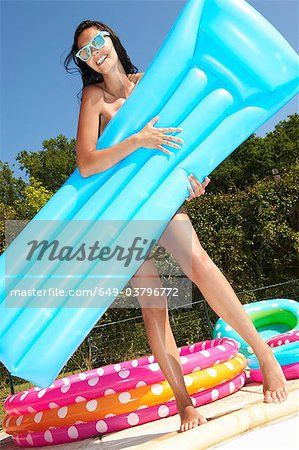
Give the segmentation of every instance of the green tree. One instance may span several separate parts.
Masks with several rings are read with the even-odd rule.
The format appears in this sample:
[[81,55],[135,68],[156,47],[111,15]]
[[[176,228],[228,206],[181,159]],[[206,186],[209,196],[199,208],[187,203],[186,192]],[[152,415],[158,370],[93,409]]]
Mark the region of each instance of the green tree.
[[63,184],[73,172],[76,168],[75,139],[68,140],[64,135],[59,135],[56,137],[42,142],[43,149],[38,151],[30,151],[24,150],[19,153],[16,158],[20,165],[21,170],[25,170],[27,175],[28,174],[38,181],[49,191],[55,193]]
[[288,116],[288,120],[283,120],[276,125],[274,131],[270,132],[263,138],[257,136],[253,134],[245,141],[219,166],[215,169],[211,175],[211,182],[209,186],[209,192],[213,193],[224,192],[235,192],[238,190],[242,190],[267,177],[271,177],[273,168],[280,171],[292,166],[299,157],[299,114],[295,114]]
[[7,162],[0,161],[0,201],[5,205],[9,206],[13,206],[17,200],[24,201],[23,193],[25,185],[26,187],[26,182],[20,177],[16,178],[13,173]]
[[29,220],[33,218],[47,202],[51,198],[53,193],[45,188],[40,181],[36,180],[32,175],[29,179],[29,184],[25,186],[23,191],[24,201],[21,202],[17,199],[16,204],[17,210],[21,212],[22,217],[24,217]]
[[186,205],[191,220],[203,246],[213,260],[223,271],[236,290],[256,287],[298,277],[299,265],[299,160],[290,168],[281,172],[280,179],[275,181],[273,177],[262,180],[244,190],[229,194],[223,193],[199,197]]
[[0,254],[4,251],[7,246],[5,242],[5,224],[7,220],[18,220],[18,216],[16,211],[12,206],[8,206],[6,205],[2,202],[0,202]]
[[0,201],[0,247],[1,253],[6,248],[5,243],[5,227],[9,225],[5,221],[12,220],[30,220],[35,216],[48,200],[52,197],[53,193],[44,188],[40,182],[34,179],[35,178],[30,176],[29,183],[24,185],[20,195],[12,197],[11,198],[15,198],[11,205]]

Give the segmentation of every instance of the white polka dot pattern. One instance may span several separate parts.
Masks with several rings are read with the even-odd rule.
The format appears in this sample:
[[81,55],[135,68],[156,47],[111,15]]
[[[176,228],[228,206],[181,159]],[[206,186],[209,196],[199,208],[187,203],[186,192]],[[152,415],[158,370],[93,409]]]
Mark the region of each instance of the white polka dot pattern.
[[[99,434],[99,435],[116,432],[126,428],[138,425],[177,414],[176,402],[173,400],[168,402],[154,406],[143,408],[127,413],[112,416],[107,418],[49,430],[30,432],[30,434],[17,434],[13,436],[14,442],[20,446],[39,446],[51,444],[57,445],[64,443],[87,438]],[[230,395],[233,383],[235,390],[242,388],[246,379],[245,373],[241,372],[231,380],[216,387],[205,390],[199,393],[192,394],[191,397],[194,407],[198,407],[203,405]]]
[[[298,347],[295,343],[299,341],[299,332],[296,330],[292,330],[275,336],[271,338],[266,341],[269,346],[274,349],[275,355],[279,360],[281,366],[285,377],[287,380],[298,379],[299,377],[299,364],[298,353],[296,357],[296,351]],[[258,382],[263,382],[263,379],[260,367],[250,368],[250,376],[253,381]],[[289,363],[283,362],[283,358],[288,360]],[[295,348],[289,352],[289,351],[295,344]],[[279,355],[276,350],[283,352]],[[256,360],[256,355],[254,361],[259,365]],[[286,357],[286,352],[288,354]],[[289,348],[288,346],[291,344]]]
[[[142,405],[150,407],[166,402],[172,401],[173,393],[168,383],[164,380],[163,382],[147,385],[113,395],[77,403],[52,410],[44,411],[41,423],[36,423],[30,414],[16,418],[14,416],[6,428],[7,432],[19,433],[28,429],[32,431],[37,431],[50,424],[60,428],[73,425],[78,420],[91,421],[96,419],[103,419],[112,412],[119,415],[125,412],[132,412]],[[190,373],[185,376],[186,385],[189,393],[194,394],[212,387],[220,386],[224,379],[231,379],[244,369],[246,363],[246,359],[242,354],[237,354],[235,358],[213,367],[208,367],[200,371]]]
[[45,431],[44,436],[44,440],[48,443],[53,443],[53,438],[52,434],[50,430],[46,430],[48,431]]
[[92,412],[96,410],[97,406],[97,401],[95,400],[91,400],[86,403],[86,407],[87,411]]
[[[106,366],[56,380],[48,389],[33,388],[9,397],[5,402],[4,407],[5,411],[9,413],[13,410],[15,414],[26,414],[30,412],[38,412],[43,411],[49,408],[56,408],[65,406],[78,402],[80,397],[85,401],[123,391],[122,381],[126,379],[126,389],[129,389],[140,386],[145,385],[145,380],[150,380],[150,384],[159,382],[164,380],[165,378],[160,368],[153,355],[150,355],[139,359]],[[201,342],[180,348],[180,357],[184,373],[193,372],[195,369],[200,370],[225,361],[235,356],[238,350],[238,344],[234,340],[227,338],[222,338]],[[84,389],[84,397],[80,394]],[[109,387],[113,385],[113,390]]]
[[79,434],[77,428],[74,426],[72,426],[68,428],[68,436],[73,440],[78,438]]
[[[193,344],[193,352],[188,353],[188,349],[182,347],[181,354],[187,359],[184,365],[185,380],[187,388],[190,389],[190,394],[202,391],[206,391],[207,387],[202,388],[205,382],[203,377],[200,383],[201,387],[198,386],[198,380],[194,385],[194,381],[199,375],[206,378],[208,383],[220,384],[225,374],[227,379],[236,375],[237,369],[229,376],[225,371],[222,375],[224,364],[217,364],[217,369],[208,366],[220,361],[217,357],[222,360],[227,359],[237,353],[237,347],[236,342],[231,339],[223,338],[219,340],[204,341],[203,343]],[[88,396],[87,385],[91,391],[94,387],[89,384],[96,385],[99,383],[88,383],[88,380],[94,378],[94,373],[90,370],[85,379],[84,397],[76,395],[73,404],[69,404],[70,410],[65,406],[61,406],[60,400],[66,398],[59,388],[63,385],[72,385],[67,394],[69,396],[74,383],[63,380],[61,386],[57,386],[56,392],[59,392],[60,397],[53,403],[59,404],[58,408],[51,409],[55,415],[51,420],[54,427],[49,426],[49,430],[53,431],[58,427],[61,428],[73,426],[81,419],[85,419],[86,423],[94,420],[95,413],[99,417],[100,408],[106,396],[96,399],[84,399]],[[118,394],[117,401],[123,405],[123,409],[118,412],[118,416],[123,413],[129,406],[131,413],[133,409],[138,410],[138,406],[142,406],[142,409],[148,409],[159,403],[172,401],[173,397],[170,387],[165,380],[161,383],[154,383],[149,385],[143,380],[138,382],[139,386],[134,390],[117,393],[111,389],[114,393],[109,396],[112,400]],[[33,423],[30,430],[36,432],[43,427],[47,426],[50,409],[44,411],[43,422],[40,424]],[[21,436],[21,430],[26,428],[28,419],[30,421],[30,414],[26,415],[26,423],[19,426],[11,423],[7,429],[8,432],[17,426],[14,431]],[[137,401],[146,401],[146,392],[150,392],[157,400],[147,404],[142,403],[138,405]],[[153,372],[147,366],[139,366],[134,370],[138,371],[148,369],[147,376],[156,377],[157,372]],[[106,418],[110,418],[115,415],[108,410],[103,409],[102,419]],[[202,366],[197,373],[193,370],[199,360]],[[80,411],[83,411],[81,405],[85,408],[86,414],[90,414],[89,418],[81,413],[77,407],[81,407]],[[244,368],[244,359],[240,358],[239,363],[239,370]],[[42,394],[47,400],[53,390]],[[226,347],[226,352],[223,351],[223,347],[218,348],[218,346],[222,346]],[[75,406],[78,410],[77,416],[75,412]],[[45,400],[47,405],[51,403]],[[69,415],[72,418],[70,423]],[[134,392],[134,397],[130,395]],[[81,381],[78,375],[77,379]],[[113,407],[114,412],[117,409]],[[151,362],[148,364],[156,364]],[[119,372],[114,376],[118,376]]]

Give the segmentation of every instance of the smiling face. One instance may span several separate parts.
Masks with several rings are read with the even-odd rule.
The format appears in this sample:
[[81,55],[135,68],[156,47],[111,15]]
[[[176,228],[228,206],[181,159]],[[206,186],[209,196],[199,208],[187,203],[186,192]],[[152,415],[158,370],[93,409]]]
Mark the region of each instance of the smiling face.
[[[106,73],[117,63],[118,57],[111,39],[110,36],[105,36],[105,44],[102,48],[98,49],[90,47],[91,55],[90,59],[85,62],[90,68],[97,72],[102,74]],[[78,49],[79,49],[88,44],[94,36],[95,36],[99,33],[100,29],[96,27],[91,27],[82,31],[78,37],[77,41]],[[104,56],[106,57],[101,64],[96,63]]]

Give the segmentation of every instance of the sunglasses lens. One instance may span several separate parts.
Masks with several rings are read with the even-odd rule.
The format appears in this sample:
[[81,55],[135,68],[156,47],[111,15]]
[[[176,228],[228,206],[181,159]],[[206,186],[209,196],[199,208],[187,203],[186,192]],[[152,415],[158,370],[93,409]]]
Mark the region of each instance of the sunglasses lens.
[[92,41],[92,45],[93,45],[97,48],[101,48],[103,45],[104,47],[105,41],[102,35],[99,35],[95,37]]
[[84,48],[80,50],[79,54],[80,58],[84,60],[85,61],[89,59],[90,57],[90,56],[86,48]]

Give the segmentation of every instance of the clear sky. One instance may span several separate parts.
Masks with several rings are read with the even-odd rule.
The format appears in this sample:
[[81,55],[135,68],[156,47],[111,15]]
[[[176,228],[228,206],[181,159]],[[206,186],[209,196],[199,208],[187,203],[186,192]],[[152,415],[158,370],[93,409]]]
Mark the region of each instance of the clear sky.
[[[22,150],[35,151],[42,149],[42,141],[63,134],[69,138],[76,138],[79,104],[76,96],[82,87],[80,74],[70,75],[63,69],[63,61],[71,46],[75,29],[80,22],[85,19],[98,20],[106,23],[117,32],[133,63],[142,73],[146,70],[166,37],[179,13],[187,0],[96,0],[92,1],[74,0],[36,0],[28,1],[0,0],[1,36],[1,99],[0,159],[12,164],[17,153]],[[276,27],[298,53],[298,41],[299,5],[298,0],[246,0]],[[290,102],[256,132],[261,136],[273,129],[275,124],[298,110],[298,97]],[[22,171],[15,171],[15,175],[22,175]]]

